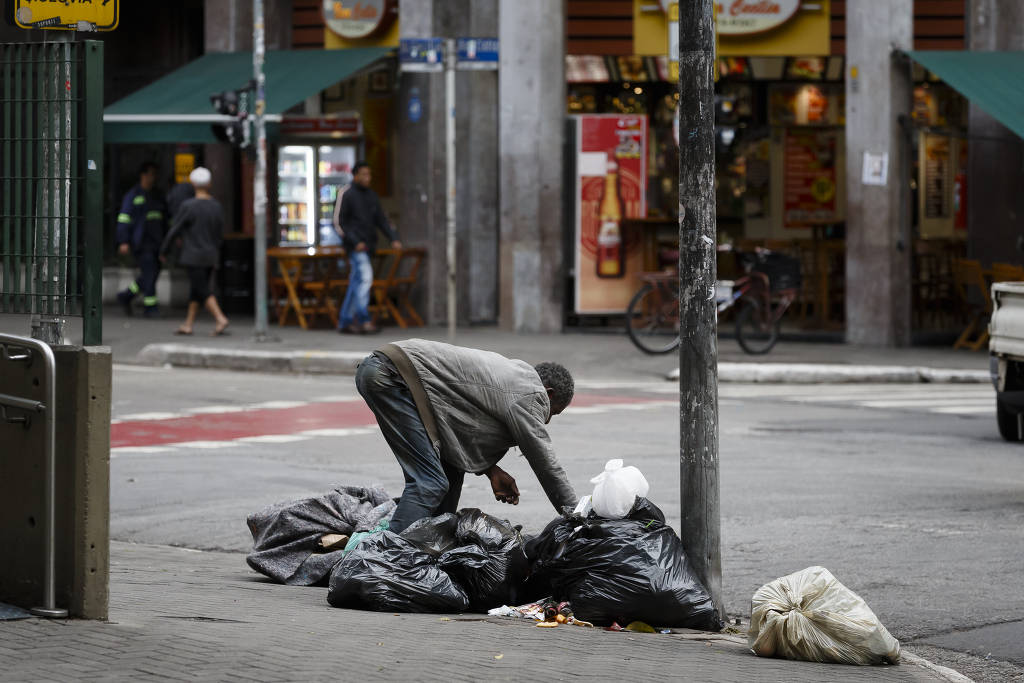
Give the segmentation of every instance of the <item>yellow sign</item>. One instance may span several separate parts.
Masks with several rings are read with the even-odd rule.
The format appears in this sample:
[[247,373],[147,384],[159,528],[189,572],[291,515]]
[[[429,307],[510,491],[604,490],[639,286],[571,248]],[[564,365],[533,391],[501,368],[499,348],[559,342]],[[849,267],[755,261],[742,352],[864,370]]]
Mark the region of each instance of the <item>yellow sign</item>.
[[112,31],[117,27],[119,19],[119,0],[15,0],[15,22],[20,28],[27,29],[67,30],[88,32],[95,31]]
[[175,183],[181,183],[188,180],[190,173],[195,169],[195,155],[191,153],[178,153],[174,155]]
[[[831,54],[830,0],[801,4],[796,10],[795,0],[780,0],[776,2],[762,2],[758,0],[716,0],[713,4],[716,22],[716,53],[717,57],[796,56],[825,56]],[[634,0],[634,55],[669,55],[670,66],[674,61],[679,46],[673,44],[673,36],[678,36],[678,3],[670,2],[663,12],[659,4],[644,0]],[[775,11],[773,21],[749,20],[747,15],[754,16],[760,8]],[[750,33],[739,32],[743,27],[760,29]]]

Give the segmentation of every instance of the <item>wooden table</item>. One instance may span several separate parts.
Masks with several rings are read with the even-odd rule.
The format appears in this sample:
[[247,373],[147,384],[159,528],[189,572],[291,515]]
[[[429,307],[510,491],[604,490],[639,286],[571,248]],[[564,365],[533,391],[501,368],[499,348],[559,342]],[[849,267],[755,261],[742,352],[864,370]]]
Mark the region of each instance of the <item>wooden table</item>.
[[[278,325],[285,325],[290,313],[294,314],[301,328],[308,329],[311,321],[318,315],[327,314],[333,324],[337,325],[337,308],[326,301],[328,292],[334,284],[343,282],[347,285],[347,278],[343,278],[338,262],[345,257],[345,250],[339,246],[317,247],[273,247],[267,249],[270,290],[273,298],[278,302],[277,309]],[[276,259],[278,275],[272,273],[269,259]]]
[[[345,250],[339,246],[320,247],[275,247],[267,249],[267,256],[277,261],[277,275],[275,276],[268,260],[268,270],[271,293],[277,302],[278,325],[286,325],[289,315],[293,314],[301,327],[307,330],[317,315],[326,315],[334,326],[338,325],[341,302],[348,284],[348,267],[341,265],[347,260]],[[398,249],[378,249],[373,256],[374,280],[371,287],[370,311],[375,322],[382,318],[391,318],[402,328],[424,325],[424,321],[412,305],[409,297],[418,277],[419,270],[426,253],[425,249],[413,247]]]

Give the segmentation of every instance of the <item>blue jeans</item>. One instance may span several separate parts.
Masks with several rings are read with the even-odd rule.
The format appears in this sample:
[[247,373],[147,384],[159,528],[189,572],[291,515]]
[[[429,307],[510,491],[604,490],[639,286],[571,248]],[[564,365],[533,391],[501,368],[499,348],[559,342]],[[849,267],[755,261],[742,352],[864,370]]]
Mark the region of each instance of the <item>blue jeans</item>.
[[419,519],[456,511],[465,473],[443,462],[431,443],[407,385],[392,362],[381,354],[373,353],[361,362],[356,372],[356,385],[359,392],[375,415],[382,432],[404,472],[405,487],[390,524],[390,530],[397,534]]
[[365,323],[370,321],[368,307],[373,278],[372,266],[368,252],[360,252],[352,251],[349,255],[349,281],[346,294],[342,304],[339,319],[339,329],[346,327],[354,322]]

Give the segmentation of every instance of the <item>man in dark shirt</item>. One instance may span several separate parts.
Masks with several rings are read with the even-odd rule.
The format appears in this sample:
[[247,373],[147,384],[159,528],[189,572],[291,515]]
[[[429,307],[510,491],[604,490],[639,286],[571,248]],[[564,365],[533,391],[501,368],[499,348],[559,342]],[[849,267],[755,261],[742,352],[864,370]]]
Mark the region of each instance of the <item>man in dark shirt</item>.
[[221,310],[210,286],[211,276],[218,263],[224,225],[223,210],[219,202],[210,195],[209,190],[212,178],[210,170],[199,166],[190,173],[190,183],[195,189],[195,197],[184,201],[176,212],[174,223],[160,247],[160,260],[164,260],[175,240],[181,239],[182,246],[178,263],[186,268],[190,284],[190,299],[186,319],[175,334],[191,335],[200,304],[204,306],[216,320],[213,336],[224,335],[229,322]]
[[377,246],[377,231],[381,229],[391,241],[391,246],[396,249],[401,248],[401,243],[385,216],[376,193],[370,187],[372,177],[370,166],[364,162],[357,162],[353,169],[353,180],[340,199],[340,209],[337,213],[336,229],[342,237],[342,244],[349,257],[349,284],[340,312],[338,330],[342,333],[370,333],[378,331],[370,319],[368,308],[373,276],[371,258]]

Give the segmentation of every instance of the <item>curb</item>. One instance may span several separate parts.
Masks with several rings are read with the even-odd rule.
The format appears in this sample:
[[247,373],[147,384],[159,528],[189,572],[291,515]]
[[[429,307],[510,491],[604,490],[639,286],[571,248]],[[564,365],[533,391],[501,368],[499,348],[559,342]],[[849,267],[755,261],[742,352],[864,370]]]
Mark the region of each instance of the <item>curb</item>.
[[354,375],[358,365],[370,352],[324,351],[267,351],[247,349],[230,349],[211,347],[202,347],[185,344],[171,344],[161,343],[146,345],[137,356],[138,362],[149,365],[169,365],[177,367],[206,368],[230,370],[316,374]]
[[[833,384],[850,383],[987,383],[992,380],[987,370],[967,370],[932,368],[921,366],[886,366],[819,364],[761,363],[721,362],[717,365],[719,382],[808,384],[825,383]],[[666,375],[666,380],[679,380],[679,372],[678,367]]]

